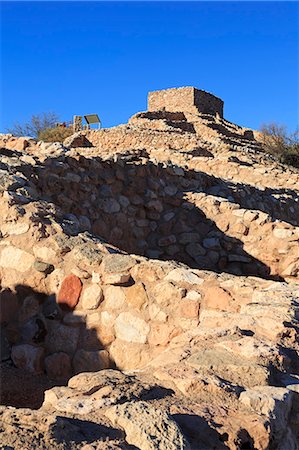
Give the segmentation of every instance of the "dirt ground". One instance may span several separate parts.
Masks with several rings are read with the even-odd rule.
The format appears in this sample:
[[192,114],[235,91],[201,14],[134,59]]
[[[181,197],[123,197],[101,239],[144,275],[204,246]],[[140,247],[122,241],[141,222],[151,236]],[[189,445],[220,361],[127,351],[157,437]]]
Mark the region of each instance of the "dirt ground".
[[58,385],[66,385],[67,381],[63,382],[59,382],[51,380],[44,375],[36,376],[15,367],[10,363],[6,362],[0,364],[0,403],[1,405],[35,409],[41,408],[44,398],[44,391]]

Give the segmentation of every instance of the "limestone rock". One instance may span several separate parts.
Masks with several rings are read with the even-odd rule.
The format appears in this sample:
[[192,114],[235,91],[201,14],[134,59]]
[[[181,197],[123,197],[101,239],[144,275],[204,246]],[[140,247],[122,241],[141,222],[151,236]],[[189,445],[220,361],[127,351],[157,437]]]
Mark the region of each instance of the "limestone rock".
[[75,354],[73,360],[73,365],[75,373],[86,372],[93,372],[104,369],[108,368],[110,364],[108,352],[106,350],[94,351],[86,351],[80,348]]
[[67,148],[82,147],[91,147],[92,145],[86,136],[85,136],[79,132],[77,132],[70,136],[65,139],[63,143],[63,146]]
[[206,349],[194,354],[189,358],[188,363],[193,367],[204,372],[212,372],[223,379],[240,385],[249,387],[267,383],[270,375],[270,371],[266,366],[260,365],[248,359],[234,355],[230,352],[226,350],[213,348],[215,349]]
[[72,373],[71,362],[71,358],[66,353],[60,352],[59,353],[55,353],[46,357],[45,360],[45,366],[46,372],[50,379],[66,379],[70,377]]
[[116,286],[107,286],[104,290],[104,298],[103,307],[107,310],[119,310],[124,307],[124,306],[126,302],[126,298],[125,293],[122,287]]
[[19,305],[18,299],[10,289],[5,289],[0,292],[0,322],[1,324],[12,320],[16,317]]
[[43,372],[44,358],[44,349],[40,347],[33,346],[28,344],[17,345],[12,347],[11,357],[16,367],[29,371],[34,374],[39,374]]
[[203,279],[200,278],[200,277],[190,270],[185,269],[181,268],[179,268],[172,270],[165,278],[165,280],[177,283],[187,283],[193,285],[199,285],[203,283]]
[[65,314],[63,318],[63,323],[67,325],[76,325],[85,324],[87,321],[87,314],[83,311],[76,310]]
[[84,289],[82,295],[82,305],[83,309],[86,309],[90,310],[97,309],[103,298],[103,292],[101,287],[95,284],[90,286],[89,286]]
[[70,327],[62,324],[53,320],[47,320],[47,325],[48,333],[46,337],[45,344],[47,350],[51,353],[65,352],[71,356],[76,352],[79,335],[79,329],[76,327]]
[[133,267],[136,263],[136,262],[132,257],[128,255],[116,254],[110,254],[112,255],[105,256],[102,262],[101,268],[104,274],[106,274],[126,272]]
[[18,312],[18,320],[21,322],[25,322],[27,321],[36,315],[39,311],[39,307],[40,307],[38,299],[33,295],[30,295],[25,298]]
[[146,304],[148,300],[147,294],[143,284],[141,283],[137,283],[132,286],[127,288],[126,287],[125,294],[127,303],[131,306],[139,310],[140,310],[142,306]]
[[29,270],[32,266],[34,262],[34,256],[29,253],[22,250],[13,246],[9,246],[1,250],[0,263],[0,267],[8,269],[12,269],[16,270],[20,272],[25,272]]
[[108,273],[103,275],[103,282],[106,284],[117,285],[126,284],[130,279],[130,274],[128,273]]
[[104,413],[111,421],[114,426],[119,426],[124,429],[126,436],[126,441],[130,444],[135,446],[141,450],[186,450],[190,448],[186,440],[176,422],[172,419],[170,415],[144,402],[129,402],[122,405],[113,406]]
[[0,337],[0,359],[1,363],[3,361],[9,360],[11,356],[11,346],[4,332],[4,330],[1,330]]
[[123,340],[128,342],[139,343],[143,344],[146,342],[147,338],[150,328],[148,324],[142,319],[128,312],[122,312],[117,318],[115,322],[115,329],[116,337]]

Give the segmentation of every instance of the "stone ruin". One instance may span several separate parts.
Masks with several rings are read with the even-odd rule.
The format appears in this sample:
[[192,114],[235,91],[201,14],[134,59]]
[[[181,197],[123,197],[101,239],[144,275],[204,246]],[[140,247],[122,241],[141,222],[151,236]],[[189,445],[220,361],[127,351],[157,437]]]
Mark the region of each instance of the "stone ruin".
[[199,102],[194,87],[149,93],[149,111],[135,114],[127,124],[109,129],[79,131],[62,143],[47,143],[4,135],[0,137],[0,188],[1,204],[0,227],[0,303],[2,378],[0,417],[2,444],[17,449],[90,449],[195,450],[204,448],[208,450],[297,450],[299,402],[298,315],[299,238],[298,171],[283,166],[264,154],[254,132],[229,122],[222,117],[223,103]]
[[203,90],[192,87],[183,87],[179,88],[173,88],[151,92],[148,95],[148,111],[156,111],[163,110],[171,112],[186,112],[197,115],[200,114],[206,114],[223,117],[223,110],[224,102],[219,98]]

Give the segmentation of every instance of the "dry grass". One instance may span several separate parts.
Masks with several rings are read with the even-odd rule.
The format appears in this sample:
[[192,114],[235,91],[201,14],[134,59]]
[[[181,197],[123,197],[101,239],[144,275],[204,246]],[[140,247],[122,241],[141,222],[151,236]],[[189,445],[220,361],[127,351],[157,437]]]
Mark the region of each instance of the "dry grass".
[[299,129],[293,133],[288,133],[286,127],[275,123],[272,123],[261,126],[262,144],[264,148],[265,152],[269,153],[276,157],[281,163],[293,166],[299,169]]
[[73,130],[70,126],[70,128],[59,126],[58,127],[52,128],[48,128],[42,131],[38,134],[38,139],[47,142],[63,142],[65,138],[69,137],[73,134]]

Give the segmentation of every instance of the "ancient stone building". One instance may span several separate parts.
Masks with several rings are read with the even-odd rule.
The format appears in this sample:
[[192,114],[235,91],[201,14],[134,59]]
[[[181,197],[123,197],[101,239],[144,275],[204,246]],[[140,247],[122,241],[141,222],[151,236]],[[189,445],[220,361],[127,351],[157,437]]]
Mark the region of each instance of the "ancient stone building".
[[191,87],[184,87],[180,88],[174,88],[151,92],[148,95],[148,111],[156,111],[160,110],[189,112],[195,114],[201,113],[215,115],[218,113],[223,118],[223,110],[224,102],[219,98],[207,92]]

